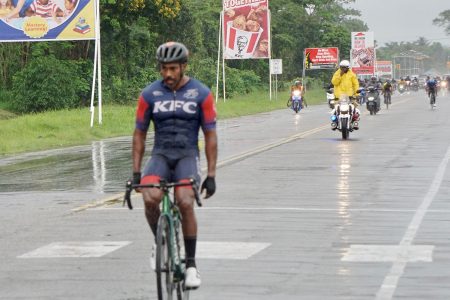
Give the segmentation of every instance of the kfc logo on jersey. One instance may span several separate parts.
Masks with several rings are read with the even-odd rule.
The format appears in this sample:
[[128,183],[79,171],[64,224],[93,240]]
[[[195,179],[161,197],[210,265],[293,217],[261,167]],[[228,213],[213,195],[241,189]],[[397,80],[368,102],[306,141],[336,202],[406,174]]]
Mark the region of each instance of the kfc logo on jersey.
[[172,112],[181,109],[185,112],[189,114],[194,114],[196,113],[197,103],[195,102],[188,102],[176,100],[168,100],[164,101],[159,101],[155,102],[154,106],[153,113],[164,112]]

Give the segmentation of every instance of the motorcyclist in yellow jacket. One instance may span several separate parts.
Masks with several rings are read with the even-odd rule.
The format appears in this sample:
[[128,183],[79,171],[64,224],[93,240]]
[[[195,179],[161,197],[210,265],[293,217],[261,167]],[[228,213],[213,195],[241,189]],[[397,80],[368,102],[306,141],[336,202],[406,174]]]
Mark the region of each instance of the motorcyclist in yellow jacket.
[[[342,60],[339,65],[340,67],[334,74],[332,78],[332,83],[334,86],[334,93],[336,98],[339,99],[342,95],[346,95],[349,97],[355,97],[356,99],[357,92],[359,88],[359,83],[356,75],[350,69],[350,62],[347,60]],[[356,102],[355,100],[351,102]]]
[[[334,94],[336,99],[340,99],[341,96],[345,95],[349,97],[352,97],[351,101],[355,108],[355,113],[353,114],[353,118],[352,122],[356,125],[360,115],[359,109],[357,109],[358,104],[357,101],[358,94],[359,84],[357,77],[350,69],[350,62],[347,60],[342,60],[339,65],[339,68],[334,74],[331,81],[334,86]],[[332,114],[336,114],[335,108],[333,109]],[[358,125],[353,128],[358,130]],[[332,126],[333,131],[336,127]]]

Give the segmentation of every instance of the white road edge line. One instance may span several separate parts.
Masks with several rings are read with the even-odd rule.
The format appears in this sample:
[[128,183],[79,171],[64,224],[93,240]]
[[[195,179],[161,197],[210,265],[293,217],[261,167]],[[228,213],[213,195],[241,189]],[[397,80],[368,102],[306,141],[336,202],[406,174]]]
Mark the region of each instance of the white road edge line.
[[[450,157],[450,146],[449,146],[446,153],[439,166],[435,176],[428,191],[419,207],[417,209],[400,243],[400,247],[407,247],[411,245],[414,239],[427,211],[439,190],[443,180]],[[403,275],[407,262],[403,257],[397,257],[397,259],[393,264],[390,270],[389,274],[387,274],[380,288],[377,293],[376,300],[391,300],[397,287],[399,280]]]

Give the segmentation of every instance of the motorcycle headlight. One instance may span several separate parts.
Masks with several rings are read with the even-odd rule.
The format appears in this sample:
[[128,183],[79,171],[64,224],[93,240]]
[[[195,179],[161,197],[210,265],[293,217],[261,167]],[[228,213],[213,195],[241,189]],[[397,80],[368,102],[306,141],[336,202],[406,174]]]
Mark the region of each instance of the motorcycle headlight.
[[368,100],[371,101],[375,99],[375,98],[371,96],[372,97],[368,97]]
[[340,105],[340,111],[344,113],[348,112],[349,108],[349,105],[347,104],[344,104]]
[[399,88],[402,89],[404,88],[404,85],[399,85]]

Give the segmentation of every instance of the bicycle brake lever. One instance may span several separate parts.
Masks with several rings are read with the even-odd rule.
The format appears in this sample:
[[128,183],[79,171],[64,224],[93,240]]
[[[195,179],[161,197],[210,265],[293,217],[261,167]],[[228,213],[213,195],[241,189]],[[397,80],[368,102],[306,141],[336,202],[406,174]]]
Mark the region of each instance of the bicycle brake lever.
[[126,202],[129,209],[132,210],[133,208],[131,201],[132,183],[131,179],[126,182],[126,189],[123,202],[123,206],[125,206],[125,202]]

